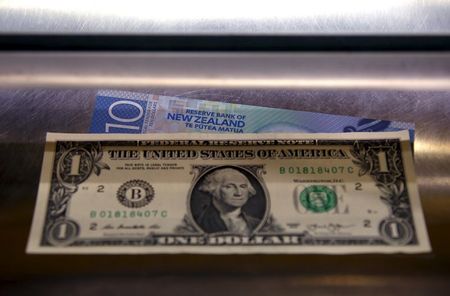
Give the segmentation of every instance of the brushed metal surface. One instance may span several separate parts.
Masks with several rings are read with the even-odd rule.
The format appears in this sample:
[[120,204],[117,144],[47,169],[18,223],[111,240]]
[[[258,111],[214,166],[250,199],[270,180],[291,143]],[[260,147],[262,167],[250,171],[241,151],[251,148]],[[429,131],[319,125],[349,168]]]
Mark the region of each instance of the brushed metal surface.
[[[316,295],[320,296],[351,295],[447,295],[448,282],[446,277],[392,276],[371,276],[354,274],[350,275],[300,276],[280,275],[250,276],[232,276],[228,275],[214,276],[207,275],[199,276],[188,275],[182,276],[113,276],[79,277],[66,278],[57,280],[49,278],[36,281],[25,281],[26,287],[21,288],[13,283],[6,283],[0,289],[3,295],[81,295],[85,296],[98,295],[148,295],[149,293],[161,295],[212,295],[216,296],[229,295],[243,296],[254,295],[262,296],[283,295]],[[33,294],[25,292],[33,290]]]
[[86,0],[72,1],[34,0],[2,0],[0,4],[0,33],[55,33],[76,34],[103,33],[138,34],[314,34],[444,34],[450,33],[450,2],[443,0],[398,0],[358,1],[352,0],[330,1],[324,0],[306,1],[293,1],[289,0],[256,2],[235,0],[221,1],[193,0],[189,1],[169,0],[155,2],[135,0],[124,1]]
[[[315,90],[288,90],[172,89],[140,89],[152,93],[311,111],[416,122],[415,161],[420,193],[433,250],[432,254],[408,255],[357,255],[335,256],[306,255],[288,256],[191,256],[187,255],[163,256],[53,256],[25,255],[25,246],[31,221],[40,173],[45,133],[49,131],[60,132],[87,132],[90,123],[96,90],[62,89],[0,89],[0,164],[0,232],[6,238],[2,244],[0,278],[11,280],[3,284],[7,293],[25,293],[30,286],[41,292],[48,291],[51,296],[69,288],[69,294],[74,292],[95,294],[105,290],[113,294],[135,289],[136,285],[142,289],[155,289],[169,293],[190,289],[187,294],[201,290],[213,292],[215,286],[225,288],[228,284],[237,286],[251,294],[268,294],[267,289],[257,293],[259,286],[277,290],[281,293],[295,294],[298,289],[331,296],[335,291],[371,294],[372,288],[385,294],[418,295],[431,291],[445,293],[450,286],[450,242],[448,238],[450,223],[450,138],[447,131],[450,124],[449,92],[445,91]],[[203,280],[216,282],[216,285],[202,285]],[[170,280],[177,283],[167,290]]]
[[318,53],[196,53],[157,53],[63,52],[36,53],[32,52],[1,52],[0,57],[0,87],[74,87],[81,88],[112,87],[121,88],[126,87],[139,88],[158,87],[181,88],[235,88],[298,89],[335,89],[450,90],[450,53]]
[[[13,83],[5,84],[10,66],[2,56],[0,66],[0,157],[0,232],[3,238],[0,248],[0,294],[28,295],[30,291],[52,295],[66,294],[70,295],[107,293],[120,295],[124,293],[157,292],[162,295],[210,293],[224,295],[231,290],[236,295],[300,294],[334,295],[340,293],[415,295],[432,294],[448,294],[450,287],[450,177],[450,90],[448,86],[448,59],[446,55],[429,55],[429,60],[418,56],[368,54],[340,60],[326,55],[318,56],[311,55],[300,62],[284,60],[275,71],[276,63],[268,58],[267,63],[253,62],[251,55],[229,64],[212,59],[205,63],[184,64],[171,56],[161,55],[161,63],[138,58],[132,63],[127,60],[106,55],[105,60],[67,57],[55,55],[53,60],[51,56],[23,61],[17,60],[17,75],[23,77]],[[413,122],[417,125],[414,149],[417,180],[433,251],[429,254],[407,255],[376,255],[372,254],[335,256],[313,255],[273,255],[227,256],[159,255],[125,256],[26,255],[25,250],[38,186],[46,132],[87,132],[90,124],[96,91],[103,83],[108,86],[157,94],[290,109]],[[132,80],[137,74],[177,78],[162,87],[148,81],[136,84]],[[236,74],[243,84],[223,87],[207,83],[218,78],[217,73],[227,74],[230,79]],[[290,85],[263,87],[252,82],[262,76],[267,81],[292,78]],[[301,86],[296,85],[296,79],[308,79],[308,73],[318,81],[323,77],[325,82]],[[349,82],[344,88],[332,82],[343,78],[355,80],[356,88]],[[183,77],[197,77],[198,85],[177,83]],[[35,76],[53,72],[53,78],[38,82]],[[378,88],[366,83],[359,86],[357,81],[377,80]],[[391,77],[404,81],[400,85],[390,86]],[[427,88],[419,85],[422,80],[430,84]],[[64,70],[59,61],[68,61]],[[110,73],[114,69],[126,75]],[[76,71],[76,78],[67,74]],[[165,71],[159,72],[166,65]]]

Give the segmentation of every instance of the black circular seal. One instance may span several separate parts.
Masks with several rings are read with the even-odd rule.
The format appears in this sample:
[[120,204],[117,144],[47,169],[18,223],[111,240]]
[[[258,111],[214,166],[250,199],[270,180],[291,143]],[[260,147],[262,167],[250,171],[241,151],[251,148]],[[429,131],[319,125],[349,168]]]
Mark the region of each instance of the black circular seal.
[[145,206],[151,202],[154,196],[154,189],[150,184],[145,181],[141,180],[131,180],[121,185],[117,192],[117,197],[120,203],[125,206],[131,208],[139,208]]

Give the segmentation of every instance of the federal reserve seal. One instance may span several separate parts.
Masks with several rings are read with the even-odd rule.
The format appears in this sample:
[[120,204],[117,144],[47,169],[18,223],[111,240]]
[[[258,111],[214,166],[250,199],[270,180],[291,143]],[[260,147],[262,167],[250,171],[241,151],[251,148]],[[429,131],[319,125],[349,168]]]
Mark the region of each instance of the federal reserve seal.
[[313,185],[307,187],[301,192],[299,197],[302,205],[308,210],[312,212],[319,213],[326,212],[335,208],[337,203],[337,198],[336,194],[333,190],[326,186],[322,185]]
[[141,180],[131,180],[121,185],[117,192],[117,197],[120,203],[125,206],[131,208],[139,208],[145,206],[151,202],[154,196],[154,189],[150,184],[145,181]]

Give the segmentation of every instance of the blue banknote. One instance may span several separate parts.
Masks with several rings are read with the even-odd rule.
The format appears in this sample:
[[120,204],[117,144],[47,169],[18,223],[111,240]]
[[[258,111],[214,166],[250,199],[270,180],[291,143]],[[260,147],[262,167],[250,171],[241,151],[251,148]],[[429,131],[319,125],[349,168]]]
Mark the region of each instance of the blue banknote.
[[311,112],[272,108],[174,97],[110,90],[104,90],[97,93],[95,108],[90,129],[90,133],[148,133],[169,132],[250,133],[273,132],[294,132],[317,133],[388,131],[410,130],[411,139],[413,139],[414,124],[410,123],[345,116]]

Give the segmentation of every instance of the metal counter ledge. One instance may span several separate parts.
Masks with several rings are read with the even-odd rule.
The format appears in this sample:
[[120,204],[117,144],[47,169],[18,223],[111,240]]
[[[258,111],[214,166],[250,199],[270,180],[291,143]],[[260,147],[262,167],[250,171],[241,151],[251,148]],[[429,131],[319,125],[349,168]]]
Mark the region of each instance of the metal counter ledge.
[[[13,53],[1,52],[0,57],[0,231],[3,239],[0,249],[0,294],[24,295],[35,293],[78,295],[138,293],[145,291],[166,295],[175,293],[194,294],[202,292],[224,295],[229,293],[261,295],[311,293],[322,295],[350,292],[366,295],[381,294],[413,295],[446,293],[450,287],[450,170],[450,54],[395,53],[323,54],[286,54],[162,53],[63,53]],[[157,94],[271,107],[411,122],[417,126],[414,150],[417,179],[426,221],[433,249],[433,253],[414,255],[352,255],[336,256],[314,255],[278,255],[222,256],[166,255],[117,256],[27,255],[25,250],[35,203],[46,132],[87,132],[91,120],[96,91],[100,88],[116,88]]]

